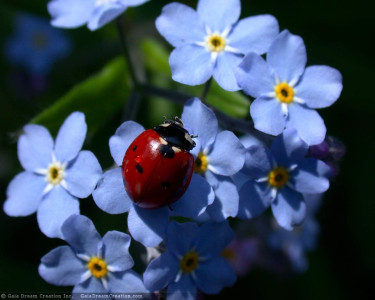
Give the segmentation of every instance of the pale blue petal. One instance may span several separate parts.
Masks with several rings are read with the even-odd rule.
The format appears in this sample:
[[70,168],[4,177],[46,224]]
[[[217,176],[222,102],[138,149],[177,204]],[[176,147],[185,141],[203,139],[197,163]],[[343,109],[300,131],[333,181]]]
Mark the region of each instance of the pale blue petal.
[[[111,293],[137,294],[144,293],[150,293],[145,287],[141,278],[139,274],[138,274],[132,270],[129,270],[125,272],[116,273],[112,273],[108,282],[108,288]],[[142,295],[142,300],[147,295]],[[135,298],[133,295],[129,295],[132,296]]]
[[271,15],[259,15],[246,18],[241,20],[234,26],[232,31],[228,37],[229,43],[230,46],[241,51],[243,54],[247,54],[251,52],[258,54],[262,54],[266,52],[273,41],[277,35],[279,31],[278,23],[275,17]]
[[96,2],[95,0],[79,0],[81,1],[73,0],[53,0],[48,3],[48,10],[52,18],[51,24],[56,27],[69,28],[73,28],[81,26],[85,24],[89,19]]
[[130,198],[126,192],[120,167],[112,169],[105,172],[101,180],[99,180],[97,187],[93,192],[93,198],[98,207],[104,211],[110,214],[120,214],[129,211],[133,204],[132,200]]
[[271,205],[273,214],[279,225],[285,229],[290,231],[296,226],[300,225],[304,221],[306,214],[306,205],[302,195],[286,187],[278,190],[278,194],[276,198]]
[[233,232],[228,222],[224,222],[218,223],[214,222],[210,222],[204,224],[201,226],[195,243],[196,245],[195,249],[201,256],[205,258],[212,257],[219,255],[226,246],[230,243],[233,238]]
[[213,191],[210,186],[207,182],[201,175],[193,174],[190,184],[188,188],[184,194],[176,203],[172,204],[172,214],[176,216],[181,216],[190,218],[194,218],[203,213],[208,205],[212,203],[214,199],[214,195]]
[[258,98],[250,105],[250,114],[253,119],[255,128],[265,133],[273,135],[278,135],[283,132],[286,125],[286,116],[283,114],[281,104],[275,99],[268,99]]
[[69,286],[77,284],[81,280],[81,276],[87,271],[86,262],[83,261],[77,258],[76,254],[71,247],[67,246],[61,246],[54,249],[45,255],[41,259],[41,263],[38,268],[39,274],[44,280],[51,284],[59,286]]
[[[193,139],[196,145],[195,146],[190,152],[194,157],[195,159],[198,156],[199,152],[202,152],[204,148],[202,147],[202,143],[200,139],[199,139],[195,134]],[[186,130],[192,135],[193,135],[189,129],[188,131],[187,125],[186,127],[184,123],[184,125]],[[216,134],[215,135],[216,137]]]
[[43,199],[38,208],[37,213],[37,218],[39,227],[43,233],[47,236],[51,238],[55,237],[62,238],[61,226],[68,217],[74,214],[79,214],[79,202],[76,198],[72,196],[61,187],[58,186],[52,189]]
[[178,282],[172,281],[169,285],[167,291],[167,299],[170,300],[196,300],[197,296],[197,288],[190,275],[182,274],[182,275]]
[[129,210],[128,221],[128,227],[131,234],[134,239],[142,244],[147,247],[157,246],[165,237],[169,221],[169,210],[167,207],[163,207],[156,209],[146,209],[138,207],[135,205]]
[[56,157],[58,161],[63,162],[67,162],[76,157],[81,149],[84,142],[87,130],[87,126],[85,120],[85,115],[80,112],[74,112],[68,116],[60,128],[56,138],[55,146],[54,151]]
[[251,134],[247,134],[240,137],[239,138],[244,147],[247,148],[251,146],[267,146],[267,145],[272,143],[273,137],[266,135],[258,131]]
[[271,72],[268,66],[262,57],[254,53],[248,53],[238,67],[234,69],[234,73],[238,84],[241,89],[247,94],[253,97],[259,97],[262,95],[267,94],[274,91],[274,87],[275,83],[274,79],[271,75]]
[[191,250],[192,244],[193,241],[199,232],[199,228],[197,224],[192,222],[181,223],[175,222],[177,221],[173,221],[168,225],[167,235],[165,241],[166,248],[172,253],[177,256],[182,255],[186,253]]
[[214,143],[212,147],[212,151],[208,155],[208,169],[214,173],[220,175],[230,176],[241,170],[244,164],[245,156],[245,148],[233,132],[229,131],[223,131],[218,134]]
[[319,114],[314,110],[304,107],[298,104],[293,105],[289,105],[289,117],[287,127],[291,127],[296,129],[301,139],[305,141],[309,145],[313,145],[320,144],[324,140],[326,133],[326,128],[323,120]]
[[316,194],[325,192],[329,187],[329,181],[327,177],[322,176],[329,168],[324,162],[311,158],[306,158],[299,164],[297,169],[291,173],[291,177],[290,181],[294,189],[299,192],[304,193]]
[[82,299],[82,293],[86,294],[94,294],[92,293],[99,294],[106,294],[109,292],[104,287],[100,279],[98,279],[92,276],[87,280],[75,286],[72,291],[74,299]]
[[116,231],[108,231],[104,236],[102,240],[102,247],[101,251],[103,255],[103,257],[106,261],[111,267],[115,267],[116,271],[125,271],[133,267],[134,263],[132,258],[129,253],[129,248],[131,239],[130,236],[124,233]]
[[308,150],[308,146],[299,136],[296,130],[291,128],[288,128],[279,136],[275,139],[271,146],[271,149],[273,156],[276,160],[278,164],[285,167],[289,167],[289,166],[299,162],[306,156]]
[[333,68],[326,66],[311,66],[306,68],[305,72],[301,80],[298,84],[295,89],[296,95],[300,98],[305,101],[306,105],[311,108],[322,108],[327,107],[333,104],[339,97],[341,93],[343,87],[342,82],[342,77],[341,73],[337,70]]
[[249,176],[241,171],[232,176],[231,177],[238,190],[240,190],[240,189],[245,183],[251,179]]
[[[204,177],[212,188],[215,189],[217,188],[220,182],[219,178],[222,176],[216,175],[209,170],[208,170],[203,174],[204,176],[202,177]],[[224,177],[223,175],[222,177]]]
[[238,91],[240,88],[237,83],[234,73],[234,69],[240,64],[244,56],[224,51],[218,55],[213,73],[213,77],[222,88],[228,91]]
[[211,59],[211,53],[203,47],[197,45],[187,44],[173,50],[170,56],[169,61],[171,69],[172,75],[173,80],[177,81],[177,82],[189,85],[199,85],[204,83],[212,76],[214,67],[213,63]]
[[113,20],[125,11],[127,7],[120,3],[114,2],[109,2],[95,7],[88,21],[88,28],[93,31],[98,29]]
[[222,288],[231,286],[235,283],[237,278],[235,273],[233,269],[227,262],[224,258],[220,257],[216,257],[205,262],[202,262],[196,270],[196,274],[197,278],[196,283],[198,288],[207,294],[218,294]]
[[301,37],[291,34],[288,30],[284,30],[279,34],[271,45],[268,51],[267,56],[267,61],[270,67],[281,82],[285,81],[288,83],[293,80],[298,80],[301,76],[303,74],[307,59],[306,50],[304,43]]
[[27,172],[22,172],[15,177],[9,184],[6,192],[7,198],[4,204],[4,210],[7,215],[16,217],[17,216],[27,216],[34,213],[37,209],[41,201],[44,188],[46,187],[47,183],[44,178],[44,176],[37,175],[33,173]]
[[37,169],[46,169],[52,160],[53,139],[48,131],[45,127],[38,125],[31,124],[27,125],[23,128],[23,133],[20,137],[18,141],[18,157],[20,162],[24,169],[29,171],[33,171]]
[[125,6],[132,7],[141,5],[151,0],[118,0]]
[[185,103],[181,117],[181,119],[184,123],[184,127],[188,130],[190,134],[199,136],[194,139],[200,141],[200,148],[205,149],[211,145],[214,141],[216,137],[218,130],[218,122],[216,117],[214,113],[210,108],[205,105],[197,98],[192,98]]
[[175,47],[181,46],[185,44],[190,44],[196,42],[200,42],[204,41],[206,33],[205,30],[205,26],[201,19],[195,10],[188,6],[178,3],[171,3],[163,7],[161,15],[156,20],[156,27],[159,32],[169,43]]
[[258,179],[267,176],[269,172],[272,168],[272,154],[269,149],[263,146],[254,145],[246,149],[245,161],[244,168],[240,171],[246,174],[250,178],[254,179]]
[[65,178],[67,189],[71,194],[79,198],[85,198],[89,196],[93,191],[98,181],[102,175],[102,170],[100,165],[97,159],[93,153],[89,151],[81,151],[78,155],[76,159],[71,162],[68,166],[65,172]]
[[158,257],[152,260],[145,271],[143,275],[143,280],[146,287],[148,289],[151,291],[158,291],[162,289],[175,280],[179,269],[179,262],[176,257],[169,252],[165,252]]
[[109,143],[110,151],[113,158],[117,165],[120,166],[122,165],[123,158],[129,146],[139,134],[140,134],[145,130],[143,126],[133,121],[127,121],[118,127],[114,135],[110,138]]
[[221,32],[235,23],[239,19],[241,10],[241,5],[240,0],[199,0],[197,7],[197,12],[212,31],[217,31]]
[[235,217],[238,212],[239,199],[238,192],[236,186],[233,182],[230,177],[219,176],[219,183],[215,190],[215,195],[216,197],[213,203],[207,207],[207,212],[213,220],[217,222],[221,222],[225,221],[229,217]]
[[241,188],[239,192],[239,208],[237,216],[241,219],[250,219],[256,217],[260,215],[270,206],[271,202],[271,195],[269,191],[267,192],[267,183],[259,184],[252,180],[245,182]]
[[92,256],[96,256],[101,253],[99,253],[99,247],[101,243],[101,238],[94,225],[92,221],[88,217],[81,215],[71,215],[62,226],[63,239],[70,244],[71,247],[78,253],[87,255]]

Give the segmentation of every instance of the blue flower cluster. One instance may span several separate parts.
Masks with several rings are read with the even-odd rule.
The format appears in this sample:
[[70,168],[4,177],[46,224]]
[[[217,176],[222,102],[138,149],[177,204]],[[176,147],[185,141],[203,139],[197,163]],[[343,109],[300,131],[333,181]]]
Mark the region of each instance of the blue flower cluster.
[[4,49],[7,60],[11,63],[18,66],[24,67],[28,73],[34,76],[44,76],[50,71],[55,61],[67,56],[71,50],[72,46],[70,41],[63,31],[50,26],[48,20],[29,14],[21,13],[17,15],[15,22],[15,30],[12,36],[6,41]]
[[[147,293],[166,291],[168,299],[195,299],[199,291],[208,294],[216,294],[235,283],[236,274],[225,254],[233,237],[229,219],[252,219],[262,215],[270,207],[278,228],[270,238],[270,247],[276,248],[288,240],[291,260],[301,258],[297,263],[301,270],[306,264],[303,258],[303,247],[297,238],[293,238],[294,228],[308,222],[310,208],[305,199],[320,195],[328,189],[332,168],[313,154],[316,146],[324,141],[326,134],[325,124],[315,109],[331,106],[338,98],[342,88],[342,79],[338,70],[325,66],[306,66],[306,50],[302,39],[286,30],[279,33],[278,21],[269,14],[239,19],[241,9],[240,0],[198,0],[197,11],[183,4],[175,3],[166,4],[156,22],[157,31],[174,47],[169,59],[173,80],[188,85],[203,84],[213,77],[222,88],[231,91],[241,90],[254,99],[250,107],[250,113],[255,129],[273,136],[266,140],[256,140],[254,136],[239,139],[235,133],[219,126],[219,121],[213,109],[194,96],[185,102],[179,122],[187,132],[184,138],[194,146],[190,152],[194,162],[190,182],[176,202],[153,209],[140,207],[124,185],[124,157],[129,149],[134,152],[138,146],[130,146],[136,138],[145,132],[145,127],[134,121],[127,121],[121,124],[109,140],[109,150],[116,166],[102,172],[100,164],[90,151],[81,151],[87,131],[84,115],[78,111],[69,115],[60,129],[54,142],[47,129],[36,124],[26,125],[18,141],[18,157],[25,171],[16,176],[9,184],[4,210],[9,216],[25,216],[36,212],[40,229],[46,236],[63,239],[70,245],[57,247],[42,258],[38,273],[49,283],[62,286],[69,285],[74,286],[73,292],[120,293]],[[89,29],[96,30],[117,17],[129,7],[143,4],[147,0],[51,0],[48,5],[54,27],[72,28],[87,24]],[[91,221],[87,217],[80,215],[78,198],[85,198],[91,195],[98,208],[109,214],[127,214],[127,225],[130,235],[115,231],[107,232],[102,239]],[[147,262],[143,277],[131,270],[134,263],[128,251],[131,238],[157,253],[155,258]],[[169,158],[185,150],[178,147],[182,141],[160,134],[158,143],[167,148],[163,155]],[[175,123],[167,121],[159,126],[164,129]],[[154,172],[147,183],[161,177]],[[142,167],[138,164],[136,172],[143,173]],[[169,182],[161,184],[167,190]],[[254,248],[256,243],[251,242],[248,247]]]

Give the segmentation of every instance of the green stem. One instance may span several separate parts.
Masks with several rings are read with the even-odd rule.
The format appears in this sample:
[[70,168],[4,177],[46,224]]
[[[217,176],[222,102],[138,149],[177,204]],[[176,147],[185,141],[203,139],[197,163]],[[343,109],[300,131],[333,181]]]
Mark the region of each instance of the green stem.
[[212,76],[205,84],[201,95],[200,98],[202,102],[206,103],[206,98],[210,89],[212,82]]
[[123,23],[122,16],[121,16],[116,19],[116,25],[119,37],[123,52],[129,71],[130,76],[132,80],[134,86],[136,87],[139,85],[139,81],[138,81],[133,63],[131,58],[129,49],[126,42],[125,32],[123,29]]

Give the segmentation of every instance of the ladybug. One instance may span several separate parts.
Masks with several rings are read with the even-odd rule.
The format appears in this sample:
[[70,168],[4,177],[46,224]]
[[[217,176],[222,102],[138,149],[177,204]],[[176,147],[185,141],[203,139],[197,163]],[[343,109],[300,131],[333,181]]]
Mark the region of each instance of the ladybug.
[[183,122],[176,116],[174,120],[166,120],[160,125],[145,131],[135,138],[125,153],[122,164],[122,173],[124,181],[125,189],[132,200],[135,204],[143,208],[150,209],[158,208],[165,205],[169,205],[175,202],[183,195],[190,183],[194,166],[194,157],[189,151],[195,147],[195,143],[192,138],[194,137],[183,127]]

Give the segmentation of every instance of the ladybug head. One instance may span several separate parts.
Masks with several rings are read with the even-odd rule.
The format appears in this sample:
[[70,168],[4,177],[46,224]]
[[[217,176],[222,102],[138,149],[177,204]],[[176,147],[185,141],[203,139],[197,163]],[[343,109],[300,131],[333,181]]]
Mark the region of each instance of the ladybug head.
[[165,140],[171,145],[187,151],[189,151],[194,148],[196,144],[192,138],[196,136],[194,136],[189,134],[189,133],[183,126],[182,120],[175,116],[173,120],[168,120],[165,118],[163,123],[153,129]]

